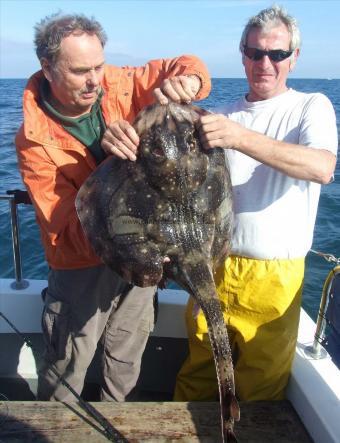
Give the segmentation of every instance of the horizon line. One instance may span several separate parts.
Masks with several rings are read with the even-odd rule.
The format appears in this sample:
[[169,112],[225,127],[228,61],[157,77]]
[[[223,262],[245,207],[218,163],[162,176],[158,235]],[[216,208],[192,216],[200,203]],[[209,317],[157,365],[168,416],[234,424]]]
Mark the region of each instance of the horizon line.
[[[340,77],[298,77],[292,76],[287,79],[287,81],[292,80],[340,80]],[[0,80],[27,80],[32,76],[26,77],[1,77],[0,75]],[[212,75],[211,79],[230,79],[247,80],[246,77],[237,77],[233,76],[229,77],[213,77]],[[31,74],[34,75],[34,73]]]

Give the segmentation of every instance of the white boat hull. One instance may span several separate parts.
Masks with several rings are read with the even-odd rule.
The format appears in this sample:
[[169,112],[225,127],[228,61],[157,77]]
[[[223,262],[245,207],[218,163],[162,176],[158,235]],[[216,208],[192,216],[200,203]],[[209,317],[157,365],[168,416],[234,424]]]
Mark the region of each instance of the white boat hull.
[[[294,407],[315,443],[340,443],[340,372],[328,355],[324,359],[314,360],[306,353],[306,348],[313,343],[315,328],[315,324],[302,308],[301,313],[296,353],[287,393],[288,398]],[[40,336],[41,332],[40,320],[42,308],[41,290],[48,285],[45,280],[30,280],[27,289],[17,290],[11,288],[12,279],[0,279],[0,309],[21,332],[26,335]],[[156,340],[159,338],[164,340],[181,339],[185,340],[186,334],[184,318],[184,310],[188,296],[185,291],[165,289],[159,292],[159,312],[158,321],[152,336],[155,355],[168,352],[165,347]],[[18,338],[8,324],[0,318],[0,343],[3,354],[1,357],[0,378],[20,376],[26,380],[32,392],[36,392],[37,379],[36,364],[32,351],[26,345],[22,345],[20,351],[15,371],[10,372],[13,367],[10,357],[12,348],[11,341],[18,342]]]

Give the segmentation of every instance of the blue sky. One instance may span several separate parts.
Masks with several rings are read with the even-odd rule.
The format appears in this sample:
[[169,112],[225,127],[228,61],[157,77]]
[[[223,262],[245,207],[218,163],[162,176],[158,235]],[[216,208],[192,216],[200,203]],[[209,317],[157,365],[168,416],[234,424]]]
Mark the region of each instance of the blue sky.
[[[200,56],[206,63],[213,77],[244,77],[238,45],[243,28],[248,18],[274,2],[269,1],[255,0],[190,0],[126,1],[112,0],[0,0],[0,78],[26,78],[39,69],[32,42],[34,25],[42,18],[60,10],[66,13],[76,12],[95,17],[102,24],[108,35],[109,40],[105,49],[107,63],[136,66],[155,58],[162,58],[191,53]],[[339,53],[340,31],[340,0],[311,1],[307,0],[278,0],[277,3],[283,6],[298,19],[302,35],[302,52],[296,68],[290,77],[303,78],[340,78],[340,58]]]

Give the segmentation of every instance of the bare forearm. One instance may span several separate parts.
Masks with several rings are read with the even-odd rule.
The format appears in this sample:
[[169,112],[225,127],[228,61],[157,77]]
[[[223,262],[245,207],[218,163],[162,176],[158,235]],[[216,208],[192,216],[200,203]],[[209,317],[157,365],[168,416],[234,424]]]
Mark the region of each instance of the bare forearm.
[[309,148],[301,145],[292,144],[276,140],[251,130],[244,129],[244,133],[235,147],[233,148],[261,162],[270,166],[291,177],[299,179],[311,181],[323,184],[326,184],[330,182],[335,168],[336,158],[332,153],[324,149]]
[[239,124],[230,120],[223,115],[211,114],[200,118],[199,127],[201,137],[204,147],[208,149],[218,147],[236,150],[260,162],[270,166],[291,177],[315,182],[325,184],[330,182],[335,169],[336,159],[335,155],[320,146],[320,149],[307,147],[297,144],[292,144],[281,141],[279,141],[255,131],[245,128]]

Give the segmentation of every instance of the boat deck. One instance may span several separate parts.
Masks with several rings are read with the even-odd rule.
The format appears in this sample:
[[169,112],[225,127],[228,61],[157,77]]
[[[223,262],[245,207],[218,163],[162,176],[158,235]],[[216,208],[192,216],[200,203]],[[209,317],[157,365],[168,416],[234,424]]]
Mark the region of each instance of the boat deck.
[[[120,442],[184,442],[217,443],[221,441],[220,429],[219,406],[217,402],[191,402],[187,403],[169,402],[128,402],[124,403],[90,402],[96,410],[109,424],[112,435],[111,441]],[[85,412],[77,403],[44,402],[0,401],[0,442],[16,442],[55,443],[80,442],[95,443],[110,441],[96,421]],[[239,443],[264,443],[268,442],[283,443],[312,443],[310,439],[289,401],[280,401],[276,402],[257,402],[241,403],[241,421],[234,426]]]
[[[100,365],[95,357],[89,369],[82,397],[96,408],[124,436],[114,441],[147,442],[221,442],[218,405],[213,403],[206,404],[196,403],[181,404],[171,403],[177,373],[187,354],[187,341],[184,335],[185,327],[182,309],[183,294],[178,291],[161,291],[159,317],[156,328],[150,338],[143,356],[140,379],[136,391],[131,393],[130,403],[105,405],[99,402]],[[36,369],[39,365],[43,344],[40,327],[41,301],[40,292],[46,285],[45,281],[32,281],[27,289],[20,292],[10,288],[11,280],[1,279],[0,304],[3,311],[33,345],[34,351],[23,344],[22,339],[0,320],[0,394],[8,398],[9,418],[1,424],[3,416],[0,409],[0,443],[15,442],[87,442],[108,441],[95,424],[91,426],[91,419],[85,420],[62,404],[39,403],[35,402],[37,383]],[[288,402],[241,404],[241,421],[235,426],[238,442],[285,442],[290,443],[311,442],[306,430],[316,443],[339,443],[340,427],[339,412],[339,371],[329,357],[314,361],[306,351],[313,342],[315,323],[301,310],[298,342],[291,376],[287,391]]]

